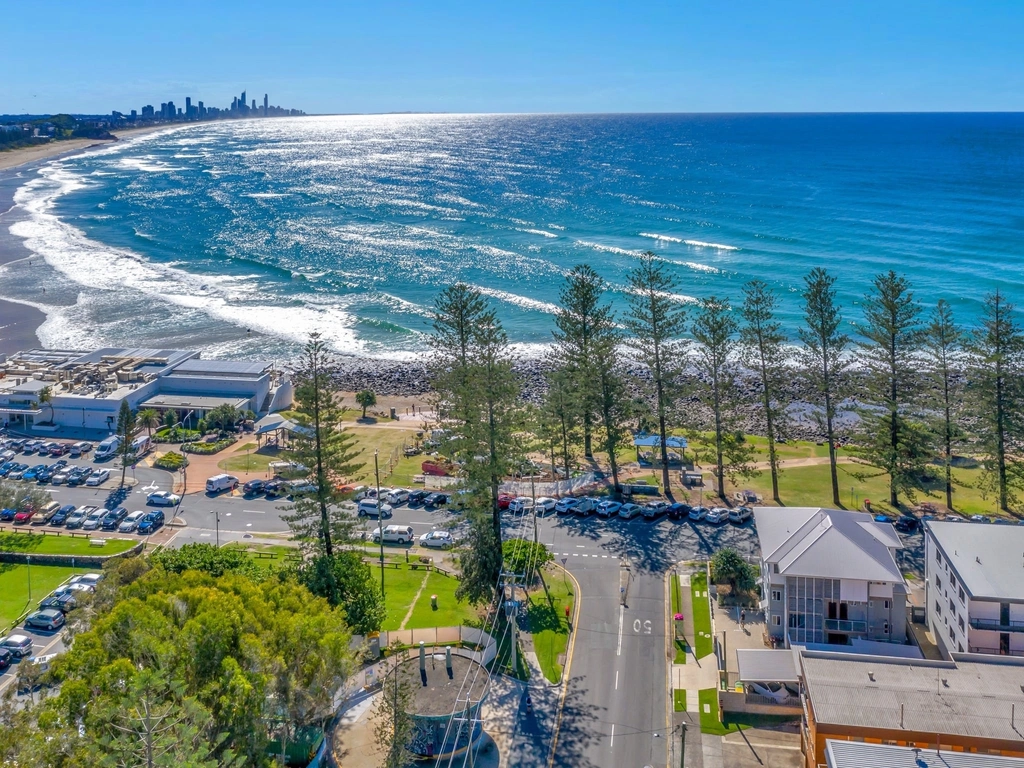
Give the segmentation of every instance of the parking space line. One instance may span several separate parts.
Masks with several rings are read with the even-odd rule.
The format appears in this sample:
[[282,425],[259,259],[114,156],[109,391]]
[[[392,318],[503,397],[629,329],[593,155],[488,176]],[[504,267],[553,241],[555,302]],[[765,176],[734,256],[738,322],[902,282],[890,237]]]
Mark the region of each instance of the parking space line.
[[241,510],[245,513],[260,514],[266,514],[266,510],[251,510],[245,509],[247,510]]

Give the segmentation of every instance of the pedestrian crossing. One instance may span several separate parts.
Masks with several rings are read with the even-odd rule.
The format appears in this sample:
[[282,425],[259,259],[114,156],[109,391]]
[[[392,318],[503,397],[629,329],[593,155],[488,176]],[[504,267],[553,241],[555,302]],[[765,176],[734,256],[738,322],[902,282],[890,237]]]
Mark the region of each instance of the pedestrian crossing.
[[614,555],[603,555],[582,553],[554,552],[553,550],[552,555],[560,557],[582,557],[584,558],[591,557],[595,559],[599,558],[604,559],[611,559],[618,560],[620,556]]

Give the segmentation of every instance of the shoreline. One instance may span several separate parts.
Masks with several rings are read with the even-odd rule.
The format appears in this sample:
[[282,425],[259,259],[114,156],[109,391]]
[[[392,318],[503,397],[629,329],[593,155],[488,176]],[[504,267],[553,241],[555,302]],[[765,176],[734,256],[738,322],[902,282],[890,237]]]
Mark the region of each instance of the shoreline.
[[174,125],[158,125],[112,131],[112,135],[116,137],[114,141],[98,139],[73,139],[29,147],[23,147],[11,150],[0,152],[0,171],[11,171],[33,163],[50,160],[74,153],[82,152],[89,149],[109,146],[124,138],[129,138],[154,132],[179,127]]

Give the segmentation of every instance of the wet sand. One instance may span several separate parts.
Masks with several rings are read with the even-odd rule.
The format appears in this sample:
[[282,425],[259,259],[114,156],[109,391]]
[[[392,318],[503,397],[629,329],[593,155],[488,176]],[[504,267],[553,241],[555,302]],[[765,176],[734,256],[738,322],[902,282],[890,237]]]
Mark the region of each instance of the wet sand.
[[[73,139],[57,142],[52,142],[38,146],[26,147],[0,152],[0,171],[7,170],[95,147],[109,146],[112,142],[108,140],[86,139]],[[126,129],[111,132],[119,139],[127,138],[173,127],[165,125]]]

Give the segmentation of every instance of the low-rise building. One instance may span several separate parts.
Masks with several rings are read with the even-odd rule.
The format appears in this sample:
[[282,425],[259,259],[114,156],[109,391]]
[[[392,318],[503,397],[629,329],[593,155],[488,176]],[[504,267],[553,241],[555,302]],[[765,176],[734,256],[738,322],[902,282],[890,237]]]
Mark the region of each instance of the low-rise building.
[[754,511],[761,553],[762,603],[769,632],[776,642],[788,645],[825,644],[848,645],[857,640],[905,643],[907,639],[906,618],[907,588],[895,558],[903,543],[891,524],[876,523],[869,514],[831,509],[758,507]]
[[949,662],[803,650],[799,653],[805,705],[800,735],[807,768],[827,765],[827,744],[829,739],[955,752],[1024,758],[1024,726],[1018,713],[1024,712],[1024,660],[1005,657],[957,655]]
[[960,653],[1024,656],[1024,527],[976,523],[957,523],[930,521],[925,524],[926,600],[928,626],[945,656]]
[[825,767],[831,768],[1024,768],[1024,759],[976,753],[955,752],[915,747],[905,747],[874,743],[834,740],[830,739],[826,741]]
[[0,366],[0,421],[18,431],[114,430],[121,403],[126,401],[133,410],[152,408],[158,411],[174,410],[180,417],[190,412],[196,421],[218,405],[229,404],[244,411],[248,409],[259,415],[291,406],[292,387],[288,378],[270,362],[202,360],[198,351],[146,349],[106,348],[90,351],[35,349],[12,354]]

